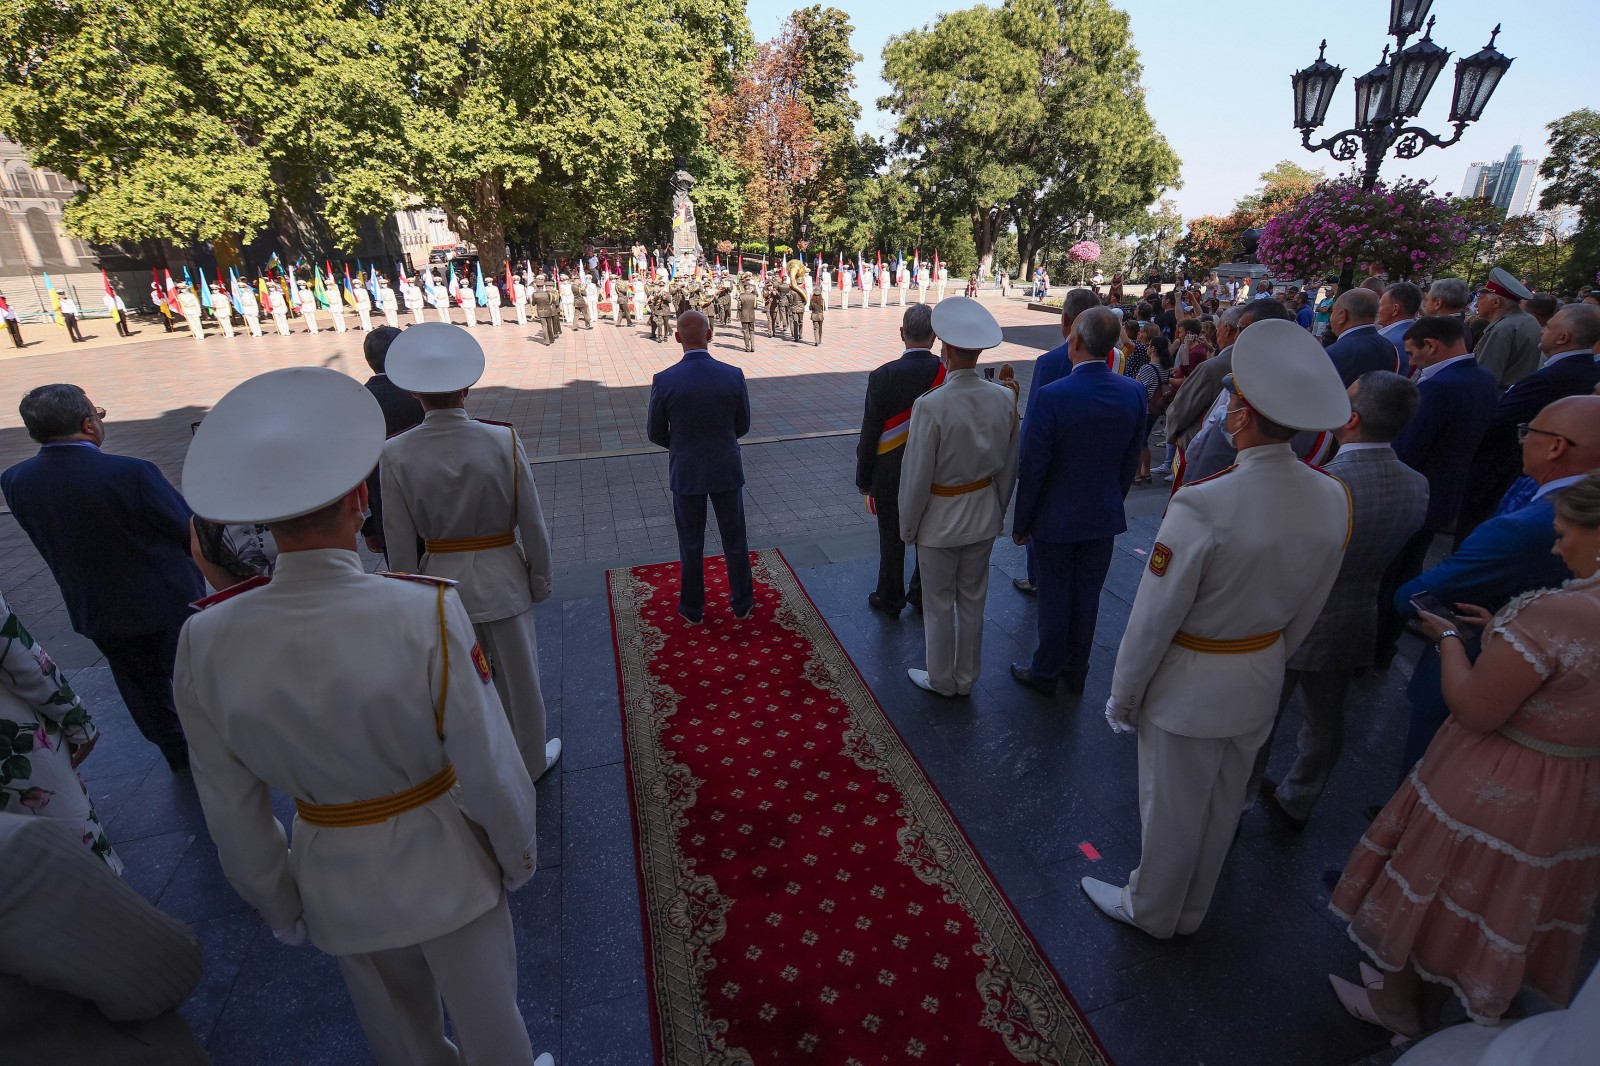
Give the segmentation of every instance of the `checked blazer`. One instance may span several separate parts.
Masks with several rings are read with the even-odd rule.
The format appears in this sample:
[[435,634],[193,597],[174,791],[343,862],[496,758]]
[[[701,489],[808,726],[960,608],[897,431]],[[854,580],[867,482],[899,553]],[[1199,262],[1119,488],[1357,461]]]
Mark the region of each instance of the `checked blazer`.
[[1323,468],[1324,472],[1338,478],[1349,490],[1352,507],[1351,537],[1329,597],[1303,644],[1288,661],[1288,668],[1307,671],[1352,670],[1372,666],[1377,625],[1377,596],[1384,573],[1403,546],[1422,526],[1428,510],[1428,479],[1399,460],[1391,447],[1342,451]]

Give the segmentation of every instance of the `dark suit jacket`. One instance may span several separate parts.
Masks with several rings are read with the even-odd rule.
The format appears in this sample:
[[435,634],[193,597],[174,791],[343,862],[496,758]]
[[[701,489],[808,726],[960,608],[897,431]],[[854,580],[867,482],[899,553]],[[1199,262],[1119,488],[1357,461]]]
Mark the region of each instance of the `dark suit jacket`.
[[1500,396],[1491,420],[1471,465],[1457,528],[1458,536],[1462,536],[1492,515],[1500,499],[1522,472],[1522,457],[1516,426],[1530,421],[1551,402],[1569,396],[1591,394],[1600,379],[1600,367],[1588,352],[1581,352],[1564,357],[1521,379]]
[[[1517,511],[1491,519],[1478,527],[1451,556],[1398,589],[1393,600],[1396,610],[1408,617],[1417,614],[1408,601],[1420,592],[1431,592],[1447,604],[1470,603],[1496,612],[1515,596],[1534,589],[1556,587],[1573,576],[1560,558],[1551,553],[1555,541],[1553,494],[1547,494]],[[1406,691],[1418,713],[1440,713],[1443,702],[1438,652],[1432,645],[1426,645]]]
[[1423,529],[1435,532],[1448,526],[1457,515],[1472,458],[1492,417],[1498,396],[1493,377],[1469,359],[1443,368],[1419,384],[1420,400],[1419,411],[1394,442],[1394,450],[1401,460],[1428,478],[1430,495],[1428,514]]
[[180,625],[190,614],[189,603],[205,595],[205,584],[189,553],[190,508],[153,462],[105,453],[88,444],[45,445],[37,455],[0,474],[0,487],[15,517],[49,566],[61,592],[74,630],[90,639],[152,633]]
[[1372,665],[1376,638],[1378,590],[1384,574],[1399,551],[1422,526],[1427,512],[1428,486],[1426,478],[1400,461],[1391,448],[1340,451],[1323,470],[1343,482],[1350,493],[1352,508],[1351,535],[1337,577],[1324,606],[1307,637],[1288,662],[1289,668],[1310,671],[1361,669]]
[[[377,399],[384,416],[386,438],[392,437],[421,423],[425,417],[421,405],[414,395],[394,385],[385,374],[375,374],[365,383],[365,387]],[[367,479],[370,512],[361,529],[363,536],[382,536],[383,519],[379,470],[376,466]]]
[[1398,372],[1400,362],[1394,344],[1382,335],[1374,325],[1350,327],[1326,349],[1347,388],[1364,373],[1375,370]]
[[1024,419],[1032,412],[1035,398],[1045,386],[1071,373],[1072,366],[1068,353],[1068,343],[1064,343],[1037,357],[1029,387],[1029,395],[1024,411]]
[[880,456],[878,448],[885,422],[896,415],[909,411],[915,400],[929,390],[940,369],[940,359],[927,349],[910,349],[899,358],[884,364],[871,372],[868,379],[861,433],[857,448],[856,486],[859,491],[868,492],[878,501],[897,501],[904,445]]
[[1127,529],[1123,503],[1131,485],[1146,438],[1147,389],[1095,360],[1075,367],[1068,375],[1032,393],[1022,433],[1013,534],[1058,543],[1113,537]]
[[744,482],[738,438],[749,431],[751,406],[742,369],[715,359],[706,350],[686,351],[680,361],[654,375],[648,406],[647,421],[648,439],[669,451],[669,488],[678,495],[702,495],[741,488]]

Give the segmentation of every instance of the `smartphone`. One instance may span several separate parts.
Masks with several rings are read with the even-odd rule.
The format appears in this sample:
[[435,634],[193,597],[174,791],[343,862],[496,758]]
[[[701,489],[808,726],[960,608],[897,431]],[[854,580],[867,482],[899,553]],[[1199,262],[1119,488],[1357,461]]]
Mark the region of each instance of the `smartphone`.
[[1430,592],[1422,592],[1411,597],[1409,602],[1416,610],[1437,616],[1446,620],[1451,627],[1461,629],[1462,623],[1454,611],[1441,600]]

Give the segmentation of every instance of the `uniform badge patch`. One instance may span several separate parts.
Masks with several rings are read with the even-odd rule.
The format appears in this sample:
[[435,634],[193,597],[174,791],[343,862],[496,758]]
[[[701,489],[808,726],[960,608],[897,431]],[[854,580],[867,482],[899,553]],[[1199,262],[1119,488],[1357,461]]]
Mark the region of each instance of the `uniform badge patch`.
[[488,657],[479,644],[475,643],[471,650],[471,657],[482,682],[488,684],[491,680],[492,675],[491,666]]
[[1154,545],[1150,558],[1149,567],[1150,572],[1159,577],[1164,575],[1167,570],[1172,558],[1172,550],[1159,542]]

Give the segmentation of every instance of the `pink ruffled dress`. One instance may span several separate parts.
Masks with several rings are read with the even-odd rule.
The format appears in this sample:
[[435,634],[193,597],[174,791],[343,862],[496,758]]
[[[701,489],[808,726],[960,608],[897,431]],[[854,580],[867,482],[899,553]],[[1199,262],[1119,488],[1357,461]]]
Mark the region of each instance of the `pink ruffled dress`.
[[1533,666],[1544,682],[1497,732],[1469,731],[1451,717],[1355,849],[1329,906],[1350,924],[1349,934],[1379,968],[1395,973],[1410,960],[1425,979],[1451,987],[1475,1021],[1490,1025],[1503,1015],[1521,986],[1527,984],[1559,1006],[1568,1003],[1583,943],[1600,894],[1600,581],[1600,575],[1518,597],[1494,617],[1489,638],[1507,641]]

